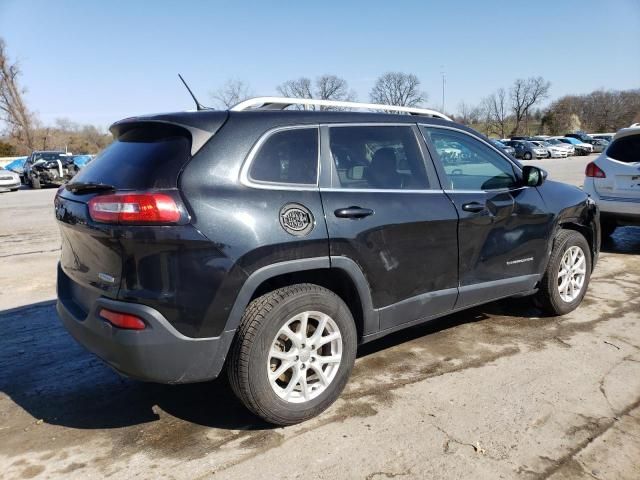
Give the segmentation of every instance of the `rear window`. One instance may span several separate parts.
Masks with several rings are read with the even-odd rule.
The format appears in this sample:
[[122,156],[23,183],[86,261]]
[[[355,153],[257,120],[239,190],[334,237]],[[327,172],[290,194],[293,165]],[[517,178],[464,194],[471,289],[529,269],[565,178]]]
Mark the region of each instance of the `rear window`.
[[72,182],[95,182],[108,184],[120,189],[133,189],[137,190],[157,188],[176,188],[179,173],[190,157],[191,140],[188,132],[181,128],[169,125],[155,125],[134,128],[124,133],[76,175]]
[[607,156],[616,160],[627,163],[633,163],[640,162],[640,134],[636,135],[631,135],[620,138],[611,143],[607,150]]

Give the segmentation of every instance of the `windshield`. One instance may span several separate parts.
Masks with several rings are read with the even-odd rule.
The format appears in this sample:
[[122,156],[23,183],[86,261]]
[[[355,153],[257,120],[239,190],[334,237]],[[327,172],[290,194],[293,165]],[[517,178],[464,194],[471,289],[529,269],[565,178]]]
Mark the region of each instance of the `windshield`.
[[580,144],[581,142],[573,138],[569,137],[565,137],[566,142],[570,143],[574,145]]
[[506,145],[501,142],[497,140],[493,140],[494,145],[498,146],[500,148],[505,148]]

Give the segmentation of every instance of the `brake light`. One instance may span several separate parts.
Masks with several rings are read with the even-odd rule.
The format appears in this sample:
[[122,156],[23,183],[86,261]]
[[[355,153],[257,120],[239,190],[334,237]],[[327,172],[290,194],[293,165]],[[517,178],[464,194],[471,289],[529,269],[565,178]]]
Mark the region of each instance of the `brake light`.
[[90,216],[95,222],[108,223],[142,224],[149,223],[177,223],[181,217],[180,210],[176,202],[171,196],[161,193],[117,193],[119,194],[100,195],[93,197],[88,203]]
[[133,330],[141,330],[145,329],[146,325],[143,320],[136,316],[135,315],[108,310],[104,308],[100,310],[99,315],[113,325],[119,328]]
[[586,177],[605,178],[606,178],[606,175],[604,171],[600,168],[593,162],[591,162],[586,166],[585,173]]

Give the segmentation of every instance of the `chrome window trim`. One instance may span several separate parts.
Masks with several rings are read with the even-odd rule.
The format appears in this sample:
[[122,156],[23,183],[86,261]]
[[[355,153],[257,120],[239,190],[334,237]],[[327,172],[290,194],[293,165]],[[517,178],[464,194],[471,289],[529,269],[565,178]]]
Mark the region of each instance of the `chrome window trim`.
[[[422,158],[423,163],[427,161],[420,147],[420,141],[416,134],[415,128],[418,124],[414,122],[341,122],[339,123],[322,123],[319,127],[326,127],[329,129],[333,127],[339,128],[344,127],[403,127],[411,129],[419,152]],[[333,187],[321,188],[321,191],[330,192],[349,192],[353,193],[358,192],[385,193],[442,193],[443,189],[437,188],[413,189],[386,189],[364,188],[359,189],[355,188],[341,188]],[[430,184],[429,173],[425,164],[425,174]],[[330,151],[330,143],[328,146]]]
[[334,127],[360,127],[379,126],[383,126],[390,127],[388,126],[399,127],[399,126],[406,127],[411,127],[417,124],[414,120],[409,122],[347,122],[325,123],[320,124],[321,128],[323,126],[331,128]]
[[360,189],[354,188],[349,188],[321,187],[320,190],[322,192],[337,192],[360,193],[395,193],[418,194],[422,194],[443,193],[443,190],[439,189],[428,189],[423,190],[403,189],[376,189],[364,188]]
[[[288,191],[292,190],[313,191],[318,191],[321,169],[320,140],[320,129],[318,124],[303,124],[301,125],[291,125],[272,128],[263,133],[256,143],[252,147],[241,168],[240,175],[240,183],[245,186],[252,188],[272,190],[281,190]],[[315,129],[317,134],[317,157],[316,162],[317,168],[317,172],[315,184],[302,184],[278,182],[265,182],[252,179],[249,175],[249,171],[257,154],[269,138],[273,135],[286,130],[298,130],[301,129]]]

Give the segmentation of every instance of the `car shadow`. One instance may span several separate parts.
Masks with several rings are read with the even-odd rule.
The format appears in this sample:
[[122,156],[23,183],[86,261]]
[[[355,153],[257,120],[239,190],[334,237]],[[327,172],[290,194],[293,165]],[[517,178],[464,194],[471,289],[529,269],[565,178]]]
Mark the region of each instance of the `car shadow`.
[[[225,375],[214,381],[199,384],[173,385],[151,384],[123,378],[77,343],[67,332],[58,320],[53,301],[48,301],[0,312],[0,389],[16,404],[35,418],[50,424],[79,429],[111,429],[143,424],[159,420],[157,408],[177,418],[202,426],[238,430],[264,430],[272,427],[245,409],[232,392]],[[496,302],[454,314],[394,333],[359,347],[358,357],[368,356],[416,338],[467,323],[485,320],[494,314],[529,317],[536,315],[527,302],[509,303]]]
[[632,254],[636,254],[640,253],[640,227],[634,226],[628,226],[626,227],[618,227],[611,236],[607,238],[603,238],[601,245],[601,251],[605,253]]
[[159,419],[155,406],[173,416],[196,424],[226,429],[262,429],[271,427],[245,409],[233,394],[224,377],[211,382],[186,385],[163,385],[146,383],[123,378],[76,342],[59,322],[53,302],[43,302],[0,312],[0,390],[33,417],[50,424],[80,429],[111,429],[152,422]]

